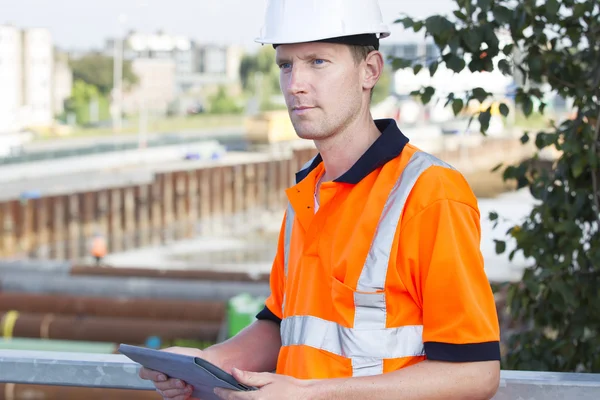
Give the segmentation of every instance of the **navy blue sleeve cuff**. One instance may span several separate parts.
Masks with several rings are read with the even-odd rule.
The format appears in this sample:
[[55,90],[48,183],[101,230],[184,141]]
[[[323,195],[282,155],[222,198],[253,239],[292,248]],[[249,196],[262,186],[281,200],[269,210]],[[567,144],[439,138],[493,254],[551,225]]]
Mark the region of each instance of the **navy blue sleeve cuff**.
[[272,321],[278,324],[282,323],[281,322],[281,319],[277,317],[274,313],[273,314],[269,308],[265,305],[263,309],[255,317],[259,320],[267,320]]
[[425,354],[429,360],[455,362],[466,362],[493,361],[500,360],[500,346],[498,341],[488,342],[466,344],[453,344],[437,342],[428,342],[424,343]]

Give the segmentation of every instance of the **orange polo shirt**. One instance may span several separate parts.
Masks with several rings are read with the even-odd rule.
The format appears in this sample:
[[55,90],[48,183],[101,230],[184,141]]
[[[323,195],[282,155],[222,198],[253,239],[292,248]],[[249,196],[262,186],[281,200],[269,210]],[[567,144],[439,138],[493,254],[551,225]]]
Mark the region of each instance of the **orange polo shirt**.
[[[382,373],[409,366],[425,359],[460,362],[499,360],[499,327],[493,294],[483,268],[483,259],[480,249],[480,217],[476,198],[462,175],[452,168],[433,164],[419,176],[406,200],[393,237],[384,285],[379,292],[384,295],[385,327],[373,331],[374,342],[382,331],[402,330],[397,343],[389,349],[380,349],[375,342],[358,348],[362,358],[368,357],[370,345],[383,361]],[[284,241],[285,223],[282,227],[271,275],[271,292],[264,309],[256,317],[278,323],[296,321],[304,317],[335,324],[342,332],[353,327],[358,317],[352,300],[363,294],[357,285],[388,196],[410,161],[420,150],[410,145],[393,120],[377,120],[377,125],[382,134],[348,172],[334,181],[321,183],[319,210],[314,212],[314,186],[323,172],[323,162],[318,155],[312,163],[297,174],[297,183],[286,192],[295,216],[289,248],[288,263],[285,269]],[[350,376],[358,370],[346,352],[317,346],[314,339],[305,343],[284,343],[279,355],[277,372],[305,379]],[[289,331],[289,322],[282,333]]]

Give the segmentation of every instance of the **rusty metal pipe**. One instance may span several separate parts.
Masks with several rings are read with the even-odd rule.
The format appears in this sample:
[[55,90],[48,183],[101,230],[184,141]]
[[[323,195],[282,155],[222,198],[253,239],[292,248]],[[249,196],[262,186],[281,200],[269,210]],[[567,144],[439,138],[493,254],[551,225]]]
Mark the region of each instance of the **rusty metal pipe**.
[[149,337],[156,336],[165,341],[177,339],[184,339],[213,342],[217,341],[221,324],[213,322],[162,321],[139,318],[135,319],[80,316],[69,316],[53,314],[31,314],[19,313],[12,325],[7,327],[5,321],[12,318],[5,318],[6,313],[1,313],[4,334],[8,333],[14,337],[55,339],[95,341],[120,343],[143,344]]
[[76,276],[80,275],[99,276],[141,277],[175,279],[215,281],[242,282],[269,282],[270,273],[232,272],[228,272],[208,270],[177,270],[146,268],[128,267],[101,267],[93,266],[75,265],[71,267],[70,274]]
[[101,317],[130,318],[144,318],[162,320],[221,322],[225,317],[226,302],[222,301],[201,300],[193,301],[162,299],[115,297],[95,297],[83,296],[35,294],[12,292],[0,292],[0,311],[5,311],[15,310],[21,312],[43,314],[49,313],[65,315],[83,315]]
[[131,390],[78,387],[59,386],[24,384],[18,384],[6,383],[0,385],[0,400],[63,400],[68,399],[81,400],[158,400],[162,398],[159,394],[154,391]]

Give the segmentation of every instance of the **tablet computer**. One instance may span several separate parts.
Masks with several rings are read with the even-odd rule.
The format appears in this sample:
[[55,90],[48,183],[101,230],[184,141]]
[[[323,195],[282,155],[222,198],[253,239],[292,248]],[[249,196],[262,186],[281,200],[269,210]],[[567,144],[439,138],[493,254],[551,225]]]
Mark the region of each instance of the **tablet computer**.
[[176,378],[184,381],[193,386],[194,390],[192,396],[204,400],[220,400],[213,392],[215,387],[220,387],[233,390],[244,391],[255,390],[257,389],[237,382],[233,376],[215,365],[201,358],[187,355],[179,354],[137,346],[121,344],[118,349],[120,353],[126,356],[135,362],[149,369],[159,371],[171,378]]

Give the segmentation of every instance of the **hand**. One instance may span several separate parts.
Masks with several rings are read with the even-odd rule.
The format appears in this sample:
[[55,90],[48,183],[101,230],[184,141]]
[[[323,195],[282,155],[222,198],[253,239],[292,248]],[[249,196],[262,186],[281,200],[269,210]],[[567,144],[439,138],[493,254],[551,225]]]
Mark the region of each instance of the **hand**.
[[310,399],[311,381],[305,380],[300,380],[292,377],[270,373],[262,373],[243,371],[233,368],[232,373],[237,381],[243,384],[260,388],[255,391],[237,391],[220,388],[215,388],[215,393],[220,398],[224,400],[280,400],[285,393],[285,400],[303,400]]
[[[190,399],[193,390],[192,386],[179,379],[173,379],[160,372],[142,367],[139,373],[140,378],[143,379],[152,381],[158,393],[166,400],[186,400]],[[164,351],[180,354],[199,356],[203,357],[203,352],[198,349],[179,347],[172,347],[161,350]]]

